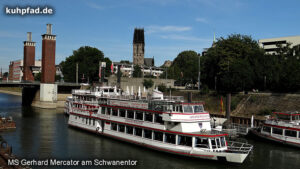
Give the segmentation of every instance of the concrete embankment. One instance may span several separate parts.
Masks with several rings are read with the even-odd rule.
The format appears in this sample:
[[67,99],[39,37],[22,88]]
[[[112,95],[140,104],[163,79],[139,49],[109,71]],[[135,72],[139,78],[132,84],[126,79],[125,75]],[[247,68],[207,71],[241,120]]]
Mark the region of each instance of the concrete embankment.
[[[271,93],[250,93],[246,94],[241,93],[237,94],[232,94],[231,116],[238,117],[247,118],[251,118],[252,115],[254,115],[255,119],[264,120],[266,115],[271,115],[275,111],[281,112],[292,111],[300,111],[300,94]],[[226,97],[222,95],[223,99],[223,113],[221,113],[221,105],[220,103],[221,99],[221,95],[214,93],[203,95],[196,91],[188,91],[193,92],[193,101],[205,101],[205,110],[210,112],[212,114],[219,116],[225,115],[226,105]],[[184,96],[187,100],[187,91],[175,91],[171,93],[174,96]],[[165,94],[168,95],[167,91]]]
[[[39,101],[40,97],[40,93],[38,92],[36,92],[34,98],[33,102],[32,102],[31,106],[41,108],[51,109],[58,108],[63,108],[64,106],[65,101],[68,96],[71,96],[71,94],[58,94],[57,97],[57,101],[55,102],[43,102]],[[11,95],[22,96],[22,88],[16,87],[1,87],[0,89],[0,93],[10,94]]]

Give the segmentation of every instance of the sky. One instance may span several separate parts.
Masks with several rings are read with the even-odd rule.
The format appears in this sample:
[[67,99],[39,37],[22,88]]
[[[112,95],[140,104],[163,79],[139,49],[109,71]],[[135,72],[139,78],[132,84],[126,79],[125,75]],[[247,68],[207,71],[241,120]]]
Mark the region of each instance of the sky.
[[[300,4],[299,0],[219,0],[0,0],[0,4],[2,12],[0,12],[0,69],[2,66],[3,72],[8,71],[9,62],[14,60],[23,59],[23,41],[26,41],[26,32],[32,32],[32,38],[36,43],[36,60],[41,58],[41,46],[42,40],[41,35],[46,33],[46,24],[49,23],[53,24],[52,33],[57,35],[56,48],[56,64],[58,64],[82,46],[90,46],[95,47],[103,51],[104,55],[114,61],[127,60],[132,61],[132,45],[134,28],[145,28],[145,57],[154,57],[156,66],[162,65],[165,60],[173,60],[181,51],[188,50],[193,50],[199,53],[205,48],[211,47],[214,35],[218,38],[222,37],[226,38],[228,35],[237,33],[251,36],[254,40],[268,38],[300,35],[299,30],[300,24],[299,20],[300,12],[299,8]],[[48,7],[54,9],[54,14],[50,15],[6,15],[6,7],[17,7],[30,7]]]

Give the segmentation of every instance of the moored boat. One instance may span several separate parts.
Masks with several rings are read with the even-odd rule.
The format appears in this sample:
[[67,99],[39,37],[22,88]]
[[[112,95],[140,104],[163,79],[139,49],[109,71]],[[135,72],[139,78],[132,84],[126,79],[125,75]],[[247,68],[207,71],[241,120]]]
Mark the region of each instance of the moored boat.
[[196,103],[188,103],[184,102],[182,97],[164,97],[162,93],[158,91],[154,92],[152,96],[142,97],[140,93],[136,95],[132,95],[127,92],[122,93],[115,88],[108,88],[108,90],[115,91],[110,94],[104,94],[104,92],[96,93],[93,91],[73,91],[70,109],[70,114],[68,124],[73,127],[79,128],[85,130],[101,135],[108,136],[120,140],[140,145],[149,148],[165,152],[186,156],[205,159],[218,160],[236,163],[242,163],[251,151],[253,146],[248,144],[235,142],[227,142],[226,139],[227,134],[217,131],[212,130],[210,122],[210,116],[208,112],[204,110],[204,104],[200,102]]
[[262,126],[256,129],[251,130],[251,133],[254,135],[264,139],[296,147],[300,147],[300,113],[296,111],[293,112],[284,112],[286,113],[278,112],[274,112],[272,113],[276,116],[274,117],[269,117],[262,125]]

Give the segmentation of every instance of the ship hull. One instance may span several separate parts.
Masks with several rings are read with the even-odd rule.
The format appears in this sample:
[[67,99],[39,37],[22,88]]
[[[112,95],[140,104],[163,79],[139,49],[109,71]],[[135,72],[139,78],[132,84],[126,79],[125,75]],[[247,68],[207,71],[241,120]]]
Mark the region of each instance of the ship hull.
[[[69,126],[75,128],[87,131],[95,134],[104,136],[112,138],[117,140],[126,142],[141,146],[147,148],[159,151],[187,157],[205,159],[212,160],[216,160],[235,163],[242,163],[246,158],[248,154],[230,153],[225,151],[223,152],[216,152],[200,151],[193,148],[192,147],[188,148],[184,146],[177,145],[173,145],[149,139],[138,137],[133,135],[129,135],[124,133],[120,133],[112,130],[103,129],[103,130],[99,129],[98,130],[96,126],[90,126],[73,121],[69,121]],[[71,114],[69,118],[73,118]]]

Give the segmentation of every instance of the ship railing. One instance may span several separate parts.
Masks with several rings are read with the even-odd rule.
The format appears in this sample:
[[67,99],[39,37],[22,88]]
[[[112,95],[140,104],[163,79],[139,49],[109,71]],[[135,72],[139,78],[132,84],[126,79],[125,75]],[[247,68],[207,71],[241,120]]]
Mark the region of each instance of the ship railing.
[[89,90],[84,90],[76,89],[72,89],[72,94],[91,94],[91,91]]
[[228,148],[227,152],[238,153],[248,154],[252,151],[253,147],[253,145],[246,143],[231,141],[229,141],[227,146]]
[[184,101],[184,97],[182,96],[164,96],[164,99],[167,100],[180,101]]

